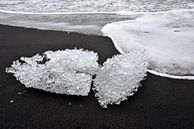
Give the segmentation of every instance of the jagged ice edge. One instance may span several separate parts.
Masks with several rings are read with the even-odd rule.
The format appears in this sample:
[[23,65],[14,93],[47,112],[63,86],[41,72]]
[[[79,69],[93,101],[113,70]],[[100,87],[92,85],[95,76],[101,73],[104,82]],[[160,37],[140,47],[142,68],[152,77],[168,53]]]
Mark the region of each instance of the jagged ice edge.
[[43,90],[60,94],[75,95],[87,96],[90,90],[92,79],[92,74],[93,76],[96,72],[99,66],[97,62],[98,58],[98,57],[97,53],[90,51],[85,51],[82,49],[76,50],[78,49],[69,50],[71,49],[68,49],[64,50],[59,50],[54,52],[52,51],[47,51],[41,55],[37,54],[34,56],[30,58],[26,57],[22,57],[18,60],[14,61],[10,68],[6,68],[6,72],[9,73],[13,73],[13,74],[16,78],[18,80],[27,87],[29,87]]
[[94,81],[94,85],[93,89],[95,93],[95,97],[97,98],[99,103],[103,108],[107,108],[108,103],[109,104],[120,104],[120,102],[126,100],[128,96],[132,96],[137,90],[139,86],[141,86],[140,82],[145,79],[145,75],[146,77],[148,63],[147,58],[145,52],[138,50],[133,50],[129,52],[119,55],[114,56],[110,59],[107,60],[103,65],[97,72],[96,77]]

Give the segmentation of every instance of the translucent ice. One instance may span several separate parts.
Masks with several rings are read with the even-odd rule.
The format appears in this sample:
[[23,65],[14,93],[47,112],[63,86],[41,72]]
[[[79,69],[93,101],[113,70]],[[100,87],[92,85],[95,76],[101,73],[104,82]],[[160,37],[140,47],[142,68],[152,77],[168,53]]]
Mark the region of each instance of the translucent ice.
[[96,53],[90,51],[76,50],[77,49],[72,50],[66,49],[68,50],[59,50],[54,52],[52,51],[47,51],[41,55],[37,54],[34,56],[30,58],[25,57],[21,57],[20,60],[14,61],[11,67],[10,68],[6,68],[6,72],[11,73],[13,73],[16,78],[23,84],[27,87],[29,87],[43,90],[47,91],[61,94],[86,96],[90,90],[92,79],[92,74],[93,76],[96,72],[98,68],[98,62],[97,64],[98,57]]
[[96,77],[94,81],[94,86],[93,90],[95,90],[95,95],[98,99],[98,101],[102,107],[107,108],[108,103],[109,104],[120,104],[120,102],[126,100],[128,96],[132,96],[137,89],[140,85],[140,81],[143,80],[146,75],[147,67],[148,62],[147,61],[145,56],[143,52],[139,52],[135,50],[134,50],[127,53],[120,55],[115,56],[112,58],[107,60],[103,65],[98,71],[96,75]]

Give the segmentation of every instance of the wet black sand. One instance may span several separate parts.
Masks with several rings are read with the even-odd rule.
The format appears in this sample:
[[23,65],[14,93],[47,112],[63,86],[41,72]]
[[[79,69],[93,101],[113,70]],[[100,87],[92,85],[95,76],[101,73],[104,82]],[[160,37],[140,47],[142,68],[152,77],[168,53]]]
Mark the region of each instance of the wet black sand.
[[10,74],[5,73],[4,68],[10,66],[12,61],[17,59],[21,56],[31,56],[37,53],[41,53],[47,50],[54,50],[77,47],[95,51],[99,53],[100,58],[99,62],[101,63],[113,55],[118,53],[114,47],[110,39],[108,38],[96,36],[89,36],[73,33],[46,31],[42,31],[34,29],[27,29],[0,25],[0,129],[34,129],[38,128],[43,129],[194,129],[194,81],[168,79],[149,74],[146,80],[141,84],[143,85],[134,96],[129,98],[128,101],[123,102],[118,106],[116,105],[110,106],[106,109],[101,108],[94,97],[93,91],[88,97],[78,97],[74,96],[58,95],[38,90],[31,89],[27,89],[21,84]]

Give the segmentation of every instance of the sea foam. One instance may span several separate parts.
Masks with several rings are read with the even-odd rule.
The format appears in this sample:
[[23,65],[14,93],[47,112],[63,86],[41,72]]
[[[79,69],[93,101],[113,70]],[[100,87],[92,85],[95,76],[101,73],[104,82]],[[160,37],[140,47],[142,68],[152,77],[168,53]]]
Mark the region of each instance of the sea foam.
[[108,24],[102,29],[103,35],[108,36],[112,39],[114,43],[116,48],[122,53],[135,49],[142,49],[146,51],[148,57],[149,63],[148,69],[149,67],[150,72],[158,75],[163,76],[180,79],[194,79],[194,35],[193,37],[194,31],[194,10],[187,11],[189,10],[181,10],[179,11],[170,11],[152,14],[146,14],[134,20],[123,21],[114,23]]
[[192,8],[193,2],[190,0],[138,0],[72,0],[74,1],[68,0],[25,0],[27,1],[21,0],[1,0],[0,3],[0,9],[2,10],[18,12],[39,13],[51,13],[72,12],[114,12],[124,10],[124,11],[139,12],[139,11],[144,12],[148,12],[165,11],[173,9],[187,8],[188,9]]

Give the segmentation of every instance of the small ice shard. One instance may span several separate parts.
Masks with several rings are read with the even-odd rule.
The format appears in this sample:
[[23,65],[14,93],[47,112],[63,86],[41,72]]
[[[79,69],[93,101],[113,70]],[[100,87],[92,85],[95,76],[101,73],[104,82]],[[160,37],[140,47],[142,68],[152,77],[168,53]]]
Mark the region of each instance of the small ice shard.
[[17,80],[18,80],[27,87],[29,87],[43,90],[60,94],[74,95],[87,96],[90,90],[92,79],[92,74],[93,76],[96,72],[99,66],[97,62],[98,58],[97,53],[95,53],[91,51],[85,51],[81,49],[79,50],[75,49],[73,50],[68,49],[64,50],[52,51],[47,51],[41,55],[37,54],[34,56],[30,58],[26,57],[21,57],[20,60],[14,61],[10,68],[6,68],[6,72],[9,73],[13,73]]
[[144,52],[139,52],[135,50],[134,50],[127,53],[119,55],[117,55],[110,59],[108,59],[98,71],[96,75],[96,77],[94,81],[94,85],[93,89],[95,92],[95,97],[97,97],[98,101],[102,107],[107,108],[108,103],[109,104],[120,104],[120,102],[126,100],[128,96],[132,96],[141,84],[140,83],[144,78],[146,76],[147,68],[148,63],[146,58]]
[[13,103],[14,101],[15,100],[10,100],[10,103]]

